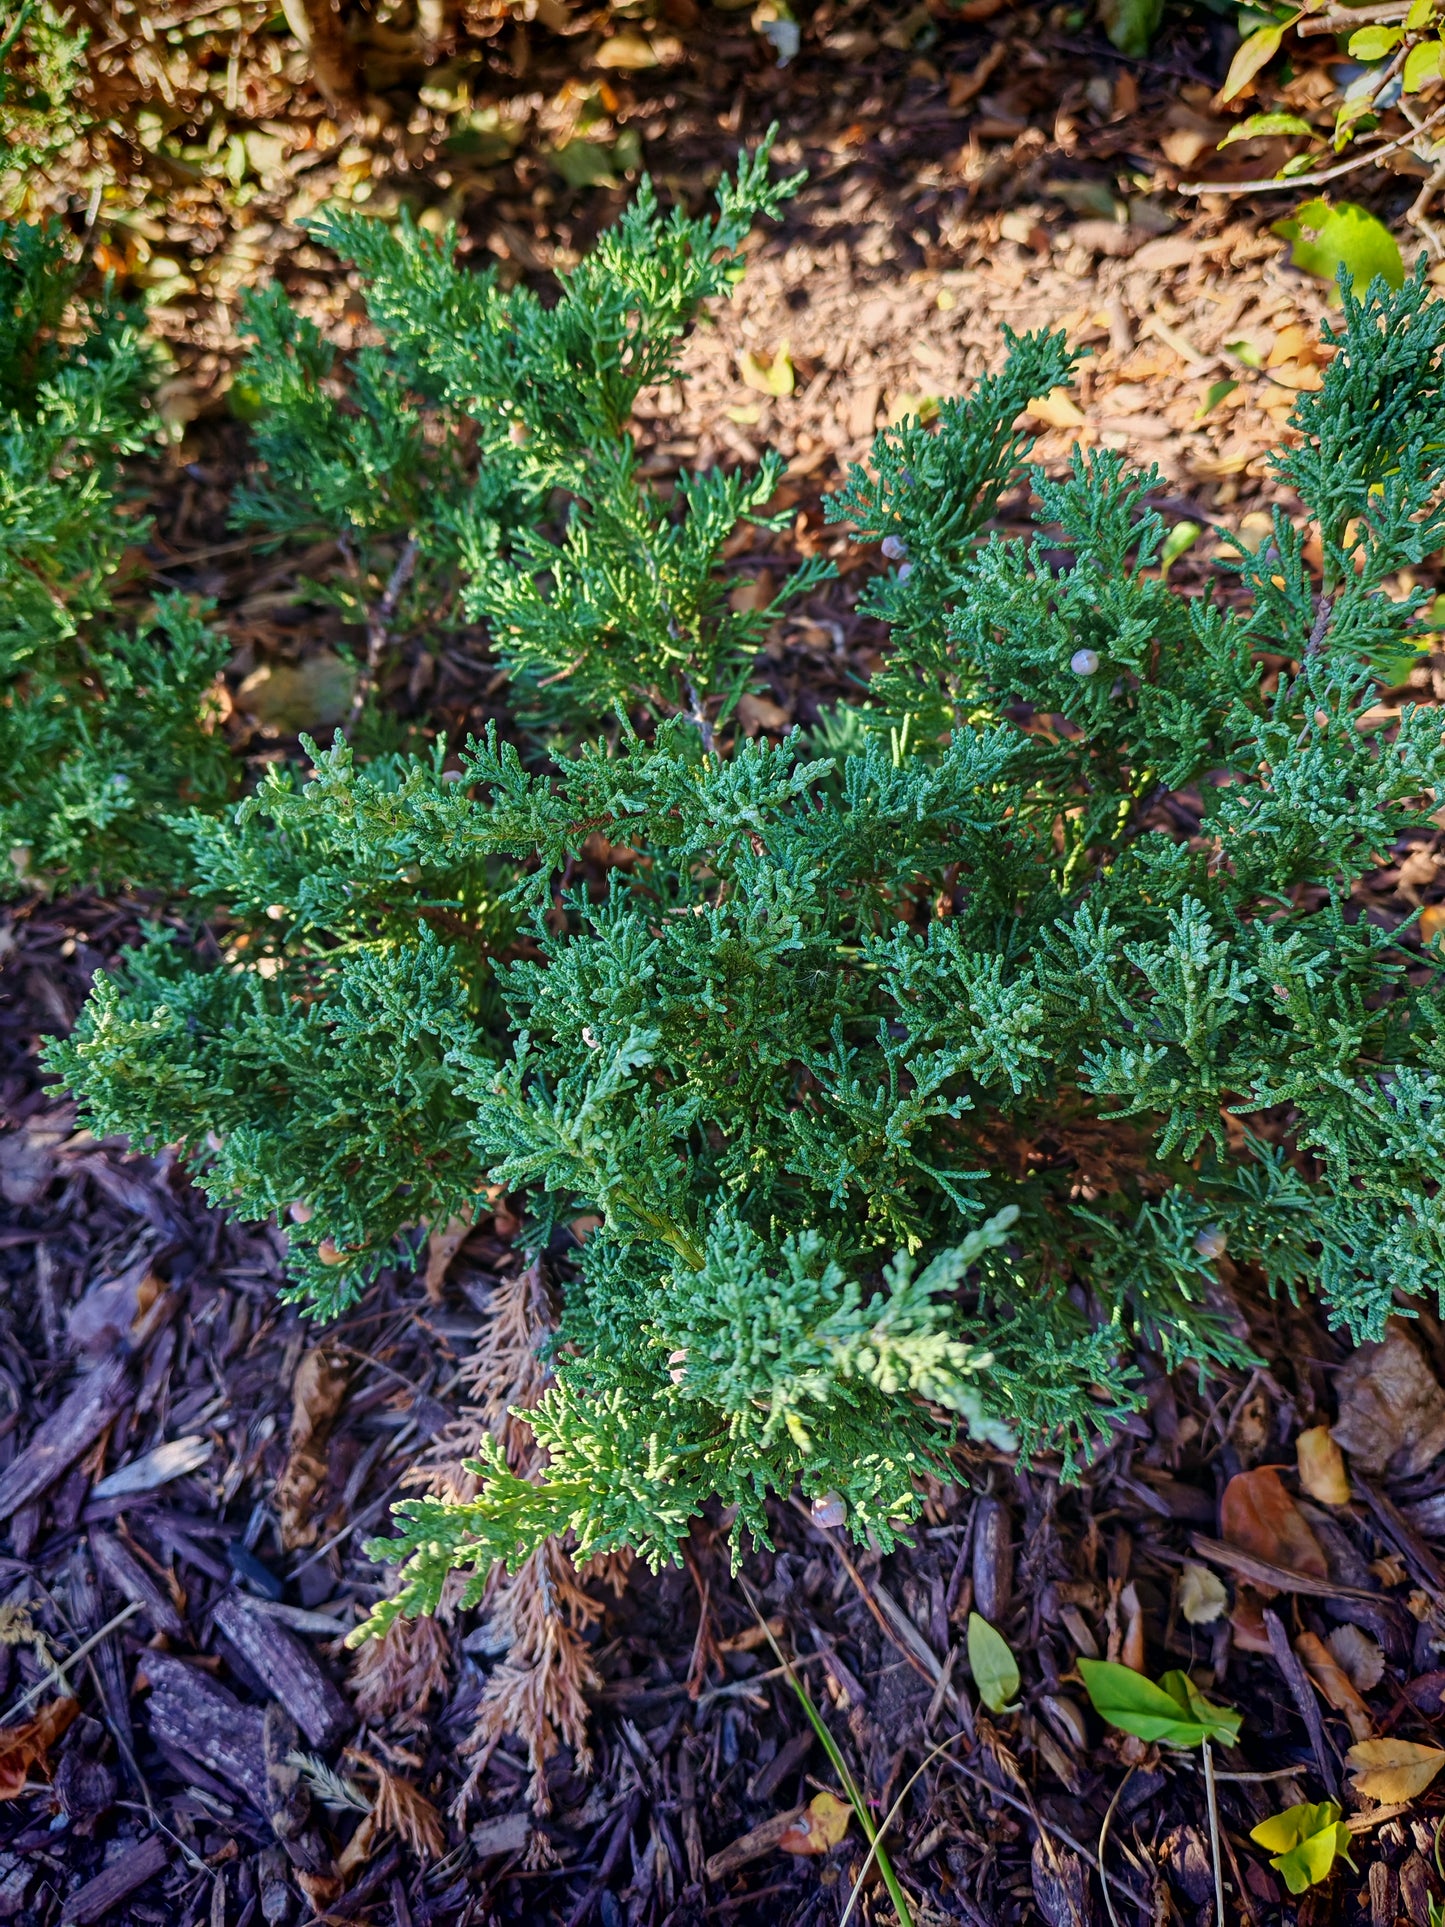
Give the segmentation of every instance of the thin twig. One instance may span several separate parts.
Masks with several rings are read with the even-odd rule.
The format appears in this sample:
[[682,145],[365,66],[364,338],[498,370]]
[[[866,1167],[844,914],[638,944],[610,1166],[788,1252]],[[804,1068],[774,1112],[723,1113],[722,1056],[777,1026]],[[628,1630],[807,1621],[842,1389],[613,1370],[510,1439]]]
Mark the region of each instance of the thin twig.
[[[1299,1777],[1304,1770],[1298,1765],[1268,1770],[1252,1772],[1233,1772],[1214,1769],[1213,1776],[1216,1783],[1266,1783]],[[1184,1755],[1181,1763],[1193,1768],[1192,1756]]]
[[[1100,1869],[1104,1868],[1107,1837],[1113,1817],[1123,1793],[1136,1769],[1131,1765],[1120,1783],[1108,1805],[1100,1830],[1098,1846],[1098,1858]],[[1120,1927],[1109,1892],[1107,1883],[1101,1883],[1101,1890],[1112,1927]],[[1222,1927],[1222,1913],[1219,1918]]]
[[1445,117],[1444,105],[1405,134],[1332,167],[1282,178],[1273,177],[1237,182],[1198,181],[1179,184],[1178,192],[1188,194],[1219,194],[1233,197],[1252,192],[1277,191],[1321,184],[1365,166],[1406,145]]
[[389,626],[401,596],[414,571],[418,552],[417,537],[408,534],[381,601],[374,611],[368,607],[366,621],[368,641],[366,665],[353,693],[348,725],[353,729],[376,682],[384,654],[390,642]]
[[712,755],[715,749],[715,739],[713,727],[706,714],[703,700],[690,677],[684,676],[684,684],[691,707],[685,718],[697,727],[705,754]]
[[1332,612],[1332,597],[1321,595],[1310,634],[1306,646],[1306,659],[1317,656],[1321,653],[1329,629]]
[[1407,0],[1385,0],[1385,4],[1345,9],[1336,9],[1312,17],[1306,16],[1293,23],[1298,33],[1303,37],[1345,30],[1365,24],[1390,23],[1404,20],[1409,10]]
[[1216,1922],[1222,1927],[1225,1919],[1220,1830],[1210,1741],[1206,1737],[1202,1743],[1202,1750],[1216,1902]]
[[372,1520],[377,1512],[403,1484],[403,1479],[399,1476],[379,1498],[371,1503],[347,1525],[293,1567],[289,1576],[292,1580],[300,1573],[349,1537],[357,1530]]

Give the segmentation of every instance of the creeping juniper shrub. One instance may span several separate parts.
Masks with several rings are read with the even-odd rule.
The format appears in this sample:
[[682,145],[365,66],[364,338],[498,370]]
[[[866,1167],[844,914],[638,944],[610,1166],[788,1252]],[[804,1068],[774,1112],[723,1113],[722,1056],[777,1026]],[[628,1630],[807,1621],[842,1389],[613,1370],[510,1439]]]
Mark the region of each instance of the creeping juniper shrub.
[[1074,1464],[1143,1395],[1135,1355],[1204,1369],[1244,1358],[1218,1285],[1221,1256],[1287,1294],[1311,1290],[1354,1336],[1375,1335],[1400,1299],[1442,1291],[1440,957],[1363,910],[1354,887],[1432,819],[1445,777],[1438,713],[1408,708],[1385,730],[1371,716],[1378,667],[1411,644],[1423,596],[1387,593],[1387,579],[1445,544],[1445,314],[1422,282],[1351,291],[1321,392],[1300,395],[1276,470],[1318,528],[1325,579],[1311,581],[1300,529],[1281,512],[1265,549],[1233,555],[1234,590],[1186,596],[1160,578],[1156,475],[1083,451],[1061,478],[1030,470],[1039,534],[1025,542],[986,529],[1028,452],[1013,426],[1026,401],[1066,380],[1074,357],[1058,336],[1010,337],[1007,364],[924,427],[885,430],[833,506],[897,563],[871,591],[894,645],[868,696],[810,740],[746,741],[726,727],[755,639],[724,623],[714,537],[767,493],[731,478],[690,478],[668,506],[642,491],[624,422],[639,382],[667,374],[684,320],[728,275],[717,259],[769,200],[756,170],[726,188],[719,224],[659,223],[646,195],[550,311],[455,275],[429,241],[350,230],[357,257],[387,268],[392,344],[574,503],[562,536],[486,530],[471,543],[472,589],[528,699],[595,714],[591,732],[533,764],[494,735],[467,748],[457,774],[420,758],[361,765],[339,739],[300,786],[283,773],[193,838],[202,883],[241,934],[214,970],[156,941],[106,981],[53,1061],[104,1130],[182,1143],[211,1192],[253,1218],[289,1207],[296,1286],[325,1314],[342,1307],[420,1222],[453,1215],[491,1182],[526,1200],[531,1248],[566,1248],[553,1386],[528,1416],[550,1464],[536,1483],[491,1453],[474,1503],[409,1500],[384,1551],[407,1569],[371,1625],[435,1605],[448,1570],[516,1561],[559,1532],[584,1556],[625,1544],[665,1561],[711,1497],[765,1540],[765,1495],[799,1486],[887,1546],[958,1432]]
[[189,808],[216,808],[228,797],[229,775],[224,743],[212,730],[207,697],[227,650],[182,596],[161,597],[139,620],[123,619],[111,606],[125,550],[145,532],[123,495],[122,459],[140,449],[154,432],[142,406],[153,372],[150,353],[133,318],[108,300],[78,302],[64,236],[52,225],[0,224],[0,777],[0,894],[46,886],[178,888],[185,876],[184,846],[173,820]]

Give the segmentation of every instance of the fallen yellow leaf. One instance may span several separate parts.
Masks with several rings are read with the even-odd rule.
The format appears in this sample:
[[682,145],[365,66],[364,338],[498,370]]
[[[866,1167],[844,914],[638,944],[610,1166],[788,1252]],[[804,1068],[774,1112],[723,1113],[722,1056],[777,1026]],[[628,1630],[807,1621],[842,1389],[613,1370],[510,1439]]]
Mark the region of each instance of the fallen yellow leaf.
[[751,351],[744,351],[738,358],[739,371],[743,384],[756,392],[779,398],[793,394],[796,383],[795,370],[791,359],[789,342],[784,341],[767,362]]
[[1212,1623],[1224,1613],[1228,1605],[1228,1597],[1225,1587],[1212,1572],[1197,1564],[1189,1563],[1183,1567],[1179,1584],[1179,1609],[1190,1625],[1203,1625]]
[[1082,426],[1085,420],[1085,416],[1068,394],[1066,389],[1061,386],[1051,390],[1048,395],[1033,400],[1028,403],[1026,412],[1045,426],[1059,428]]
[[1296,1444],[1298,1471],[1302,1492],[1319,1503],[1335,1506],[1347,1504],[1352,1496],[1342,1454],[1327,1425],[1308,1428],[1298,1436]]
[[1300,361],[1288,361],[1277,365],[1271,365],[1268,371],[1270,379],[1279,386],[1293,392],[1322,390],[1325,380],[1320,369],[1313,364]]
[[804,1812],[782,1836],[778,1843],[782,1850],[801,1855],[820,1855],[828,1852],[840,1844],[847,1831],[851,1815],[850,1805],[830,1792],[822,1791],[815,1795]]
[[1361,1741],[1351,1746],[1345,1757],[1356,1791],[1385,1804],[1409,1802],[1426,1790],[1445,1766],[1445,1750],[1393,1738]]

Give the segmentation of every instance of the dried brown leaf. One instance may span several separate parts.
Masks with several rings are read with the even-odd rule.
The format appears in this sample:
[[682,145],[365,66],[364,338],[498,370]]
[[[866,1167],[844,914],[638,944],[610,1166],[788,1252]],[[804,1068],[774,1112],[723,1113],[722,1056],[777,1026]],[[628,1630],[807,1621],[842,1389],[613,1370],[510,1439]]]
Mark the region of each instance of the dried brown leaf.
[[825,1855],[841,1843],[847,1832],[852,1810],[849,1803],[824,1789],[814,1796],[805,1810],[779,1839],[777,1844],[781,1850],[798,1855]]
[[292,1386],[293,1407],[287,1461],[276,1484],[276,1500],[283,1544],[288,1550],[313,1544],[318,1536],[319,1522],[314,1515],[315,1501],[327,1478],[325,1445],[345,1395],[348,1374],[341,1362],[319,1347],[306,1352],[299,1361]]
[[64,1696],[44,1704],[32,1718],[18,1725],[0,1728],[0,1802],[13,1801],[24,1792],[31,1767],[36,1766],[48,1773],[48,1751],[68,1728],[79,1712],[79,1703],[74,1697]]
[[471,1231],[474,1223],[474,1213],[468,1211],[451,1219],[443,1226],[433,1226],[429,1233],[426,1253],[425,1283],[428,1300],[433,1304],[441,1304],[444,1281],[451,1262]]
[[1355,1741],[1367,1740],[1374,1731],[1374,1719],[1353,1683],[1328,1646],[1316,1634],[1306,1631],[1295,1642],[1295,1650],[1329,1705],[1345,1717]]
[[1178,1591],[1179,1610],[1190,1625],[1204,1625],[1214,1623],[1228,1608],[1228,1591],[1215,1574],[1199,1564],[1187,1563],[1182,1570]]
[[1361,1344],[1345,1363],[1335,1379],[1340,1415],[1331,1432],[1335,1440],[1367,1474],[1389,1471],[1396,1477],[1413,1477],[1424,1471],[1445,1448],[1445,1394],[1415,1342],[1392,1323],[1382,1344]]
[[1372,1690],[1383,1676],[1385,1664],[1384,1653],[1378,1642],[1355,1625],[1343,1624],[1331,1629],[1327,1642],[1330,1650],[1357,1690],[1362,1693]]
[[1221,1502],[1221,1535],[1227,1542],[1272,1564],[1322,1579],[1328,1577],[1328,1564],[1321,1544],[1281,1481],[1277,1467],[1265,1466],[1235,1475],[1226,1486]]

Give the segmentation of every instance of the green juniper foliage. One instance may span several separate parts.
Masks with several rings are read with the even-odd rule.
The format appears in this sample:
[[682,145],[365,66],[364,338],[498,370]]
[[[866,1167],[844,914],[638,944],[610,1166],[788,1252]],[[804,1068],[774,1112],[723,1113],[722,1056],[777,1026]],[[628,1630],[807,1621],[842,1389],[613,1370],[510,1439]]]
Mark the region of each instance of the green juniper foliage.
[[784,465],[770,454],[755,475],[683,473],[669,495],[643,477],[628,424],[641,389],[676,379],[678,350],[705,300],[729,291],[739,275],[739,248],[757,218],[775,215],[800,182],[768,179],[770,138],[719,185],[715,217],[662,216],[649,180],[618,224],[575,269],[559,274],[555,302],[456,265],[452,236],[434,236],[404,218],[395,232],[369,217],[332,211],[311,224],[314,236],[362,269],[370,318],[385,343],[355,355],[344,386],[330,345],[274,291],[251,298],[246,315],[257,344],[241,383],[244,412],[254,415],[261,476],[238,500],[239,519],[284,533],[309,528],[339,533],[373,599],[395,563],[398,540],[411,542],[419,559],[409,604],[434,617],[438,582],[454,588],[460,566],[464,614],[487,622],[523,715],[589,726],[620,702],[657,717],[694,712],[710,730],[736,702],[769,625],[788,601],[828,573],[821,561],[804,566],[767,609],[733,612],[717,569],[723,545],[743,518],[761,522]]
[[[729,186],[717,226],[657,221],[649,198],[576,274],[552,312],[456,275],[422,237],[350,232],[362,266],[402,245],[413,279],[388,271],[392,349],[486,423],[522,417],[519,451],[574,499],[562,538],[478,536],[473,589],[520,681],[595,717],[591,732],[535,767],[494,735],[467,748],[458,780],[434,758],[360,763],[339,739],[303,785],[277,771],[235,815],[195,829],[201,885],[232,917],[226,962],[212,970],[158,940],[104,983],[54,1062],[103,1130],[183,1144],[213,1193],[252,1218],[289,1208],[297,1287],[333,1313],[394,1253],[408,1226],[452,1214],[492,1182],[527,1200],[532,1248],[566,1251],[554,1384],[529,1419],[551,1462],[541,1483],[516,1479],[494,1452],[474,1503],[407,1500],[387,1556],[408,1561],[403,1586],[372,1623],[434,1606],[448,1570],[516,1560],[556,1532],[587,1554],[628,1543],[655,1561],[676,1557],[690,1520],[714,1496],[761,1539],[769,1490],[842,1498],[852,1530],[887,1544],[960,1429],[1003,1449],[1062,1452],[1067,1469],[1140,1400],[1139,1348],[1170,1368],[1241,1360],[1216,1277],[1222,1253],[1288,1294],[1311,1288],[1356,1336],[1377,1335],[1400,1294],[1442,1295],[1440,956],[1360,910],[1353,887],[1432,821],[1445,778],[1436,711],[1373,727],[1374,665],[1417,631],[1421,597],[1386,593],[1387,577],[1445,545],[1445,314],[1422,282],[1352,293],[1322,391],[1300,396],[1278,472],[1321,531],[1323,592],[1305,570],[1301,531],[1281,512],[1267,548],[1234,557],[1239,593],[1184,596],[1158,577],[1157,475],[1082,451],[1062,479],[1031,471],[1039,534],[1023,542],[986,529],[1028,451],[1012,428],[1024,402],[1067,379],[1073,357],[1058,336],[1009,337],[1009,361],[937,421],[885,431],[834,507],[899,564],[873,590],[895,644],[869,698],[810,741],[748,742],[721,727],[745,675],[751,635],[727,630],[705,529],[763,509],[762,486],[698,477],[668,505],[641,492],[623,422],[640,380],[655,379],[746,221]],[[567,441],[580,404],[595,426]]]
[[88,307],[73,300],[75,278],[59,229],[39,224],[0,224],[0,814],[5,894],[43,884],[176,886],[182,879],[182,844],[171,819],[188,807],[218,807],[229,790],[224,746],[207,728],[207,697],[226,650],[182,597],[161,598],[139,621],[119,622],[111,609],[124,551],[143,531],[121,497],[120,463],[149,439],[142,402],[153,371],[150,354],[133,320],[107,299]]

